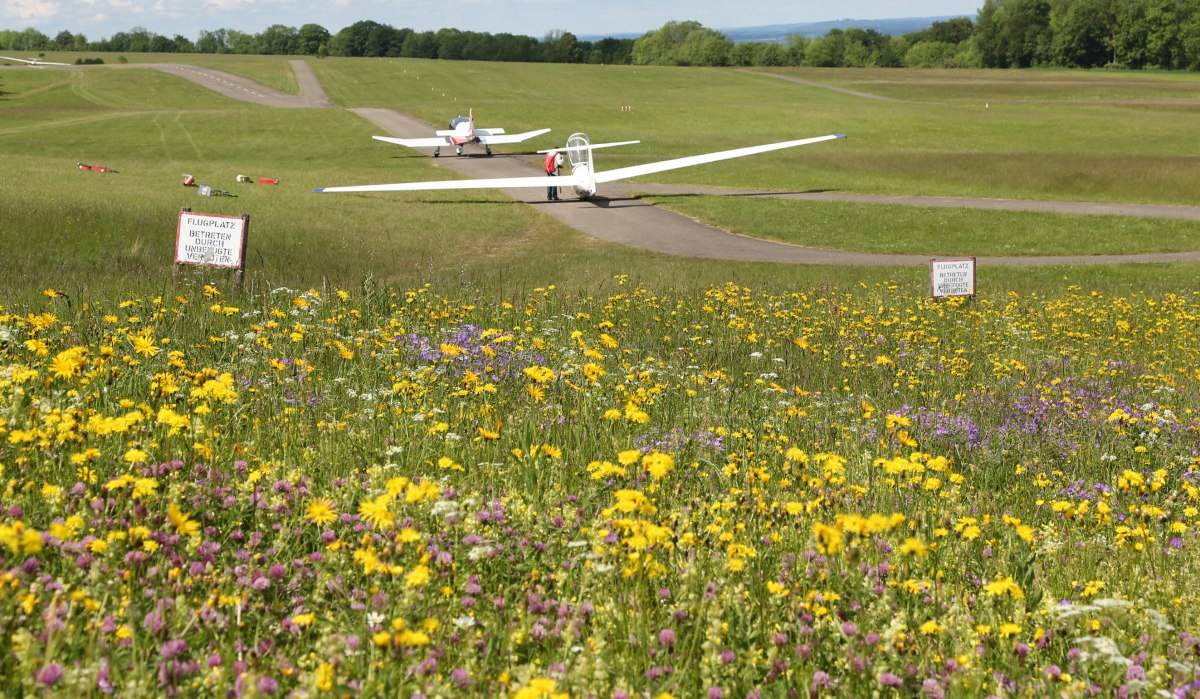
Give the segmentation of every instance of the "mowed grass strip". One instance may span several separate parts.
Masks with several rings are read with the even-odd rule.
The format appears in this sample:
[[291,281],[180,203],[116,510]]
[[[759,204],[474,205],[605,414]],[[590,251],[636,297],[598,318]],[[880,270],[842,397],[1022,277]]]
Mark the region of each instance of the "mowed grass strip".
[[1129,254],[1139,252],[1174,252],[1200,249],[1200,222],[1129,217],[998,211],[973,209],[831,202],[806,202],[765,197],[654,195],[645,199],[731,232],[813,247],[877,253],[994,256]]
[[[277,110],[230,100],[183,79],[128,66],[100,66],[80,70],[0,70],[0,239],[6,246],[6,281],[15,292],[38,292],[53,278],[94,289],[164,288],[169,282],[177,211],[184,206],[211,213],[251,214],[250,279],[262,284],[354,283],[366,277],[394,284],[451,283],[490,288],[548,283],[584,290],[620,273],[654,285],[694,288],[736,277],[758,285],[886,278],[922,285],[922,270],[828,270],[670,258],[597,242],[495,192],[317,196],[312,187],[452,177],[436,161],[369,139],[378,129],[345,110]],[[947,138],[946,152],[929,151],[924,186],[908,186],[921,167],[916,137],[874,110],[878,105],[826,90],[792,87],[776,78],[717,70],[340,59],[314,62],[328,90],[349,106],[389,106],[435,122],[474,107],[481,123],[519,130],[551,125],[556,131],[529,145],[530,149],[560,143],[575,123],[597,141],[641,137],[644,143],[596,155],[601,169],[791,136],[837,130],[834,125],[854,119],[888,137],[891,162],[854,130],[850,139],[683,171],[675,176],[739,187],[911,192],[934,188],[954,195],[990,189],[973,181],[985,174],[1018,191],[1027,172],[1017,165],[990,172],[967,147],[968,137]],[[828,225],[866,236],[879,229],[896,238],[893,216],[872,215],[876,207],[847,203]],[[713,198],[713,221],[737,222],[720,209],[745,206],[761,223],[744,228],[749,235],[772,235],[772,217],[804,219],[804,215],[753,211],[769,201]],[[1096,172],[1118,163],[1098,189],[1124,192],[1138,166],[1101,150],[1059,160],[1089,159]],[[1009,217],[990,227],[998,254],[1017,254],[1027,224]],[[202,198],[180,184],[182,173],[239,195],[235,198]],[[911,210],[908,237],[923,241],[944,225]],[[245,62],[261,72],[291,72],[285,57],[259,57]],[[1185,148],[1174,149],[1180,168],[1164,177],[1176,187],[1187,187]],[[1097,237],[1090,225],[1062,244],[1077,252]],[[1015,128],[1012,142],[993,141],[990,146],[1024,152],[1035,150]],[[238,184],[236,174],[281,178],[279,187]],[[1146,143],[1166,140],[1159,115],[1145,123]],[[1114,272],[1088,278],[1094,283],[1139,279],[1139,272]],[[1126,252],[1151,250],[1135,231],[1124,236]],[[118,173],[79,172],[76,162],[107,165]],[[1168,240],[1183,250],[1192,233],[1179,228]],[[230,69],[216,57],[196,57],[196,63]],[[916,112],[928,106],[902,104],[888,107]],[[816,123],[796,106],[803,94],[803,110],[826,119]],[[912,73],[895,71],[900,84]]]

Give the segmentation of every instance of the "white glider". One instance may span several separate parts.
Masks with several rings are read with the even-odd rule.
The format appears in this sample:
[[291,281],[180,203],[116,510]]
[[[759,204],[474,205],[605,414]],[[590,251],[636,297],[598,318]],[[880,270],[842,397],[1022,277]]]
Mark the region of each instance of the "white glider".
[[44,61],[36,58],[32,59],[23,59],[14,57],[0,56],[0,60],[6,60],[24,63],[31,67],[44,66],[69,66],[72,64]]
[[547,128],[515,134],[506,134],[504,128],[475,128],[472,109],[467,117],[458,116],[451,120],[449,129],[435,131],[436,137],[420,138],[402,138],[378,136],[372,137],[377,140],[413,148],[434,148],[434,157],[438,157],[442,146],[456,146],[456,155],[462,155],[464,145],[475,143],[484,145],[487,155],[492,155],[491,145],[518,143],[551,131]]
[[586,199],[596,194],[598,184],[789,148],[842,138],[846,134],[836,134],[741,148],[597,172],[593,166],[592,149],[637,142],[638,141],[592,145],[585,134],[577,133],[569,137],[566,148],[557,149],[566,153],[571,163],[571,174],[550,179],[545,176],[420,182],[317,188],[314,192],[368,192],[470,189],[494,189],[555,186],[562,187],[573,187],[579,198]]

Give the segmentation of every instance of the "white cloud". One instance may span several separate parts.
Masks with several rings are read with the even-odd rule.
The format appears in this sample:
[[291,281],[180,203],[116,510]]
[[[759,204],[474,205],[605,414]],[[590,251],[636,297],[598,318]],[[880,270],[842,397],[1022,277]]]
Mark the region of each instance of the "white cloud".
[[40,22],[60,15],[60,3],[47,0],[5,0],[3,6],[4,10],[3,15],[7,17],[14,17],[21,20]]
[[207,8],[213,8],[226,11],[235,10],[252,4],[252,0],[205,0],[203,4]]

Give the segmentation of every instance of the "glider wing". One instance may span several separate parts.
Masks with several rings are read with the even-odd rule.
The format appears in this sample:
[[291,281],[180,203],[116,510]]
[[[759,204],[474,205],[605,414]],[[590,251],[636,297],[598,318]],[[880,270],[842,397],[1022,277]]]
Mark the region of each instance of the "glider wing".
[[692,156],[599,172],[595,173],[596,183],[608,182],[730,159],[731,159],[846,137],[844,133],[748,147]]

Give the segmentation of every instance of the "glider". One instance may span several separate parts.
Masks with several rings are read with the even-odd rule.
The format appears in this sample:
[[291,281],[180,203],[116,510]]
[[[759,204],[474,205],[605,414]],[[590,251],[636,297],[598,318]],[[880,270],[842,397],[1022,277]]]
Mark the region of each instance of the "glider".
[[31,60],[5,56],[0,56],[0,59],[5,60],[14,61],[27,64],[31,67],[44,66],[70,66],[70,64],[45,61],[35,58]]
[[458,116],[450,121],[448,130],[435,130],[436,136],[427,138],[401,138],[378,136],[372,137],[377,140],[413,148],[434,147],[433,157],[438,157],[442,146],[456,146],[456,155],[462,155],[464,144],[480,144],[484,146],[488,156],[492,155],[491,145],[517,143],[551,131],[547,128],[516,134],[506,134],[504,128],[475,128],[472,109],[467,117]]
[[551,179],[544,176],[421,182],[316,188],[314,192],[367,192],[472,189],[493,189],[552,186],[573,187],[579,199],[587,199],[596,194],[599,184],[650,174],[826,141],[845,138],[845,134],[836,134],[741,148],[597,172],[593,166],[592,151],[597,148],[634,143],[638,141],[592,145],[585,134],[577,133],[569,137],[566,148],[556,149],[565,152],[570,161],[571,173]]

